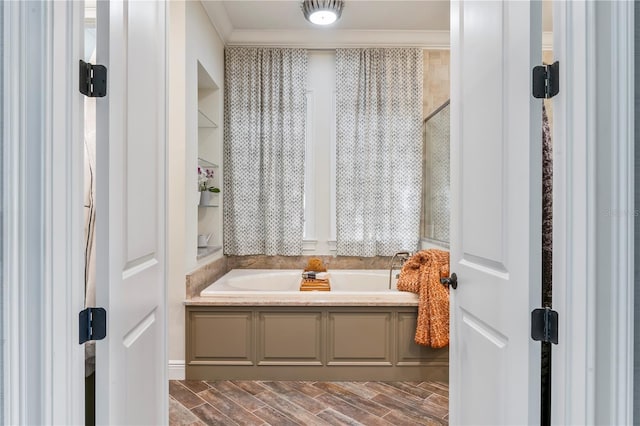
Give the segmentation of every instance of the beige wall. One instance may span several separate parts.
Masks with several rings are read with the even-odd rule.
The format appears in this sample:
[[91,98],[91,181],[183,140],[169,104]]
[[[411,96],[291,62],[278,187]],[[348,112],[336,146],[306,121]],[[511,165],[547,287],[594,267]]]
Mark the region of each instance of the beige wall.
[[424,100],[423,107],[423,117],[425,118],[450,98],[450,54],[449,50],[424,50],[424,72],[423,95]]
[[[423,116],[426,117],[430,114],[437,108],[450,98],[450,50],[424,50],[424,82],[423,87],[424,93]],[[553,54],[552,50],[545,50],[543,53],[543,62],[549,64],[553,63]],[[552,104],[550,100],[545,100],[546,107],[551,119]]]
[[[169,91],[168,112],[169,132],[167,165],[168,169],[167,259],[168,299],[167,309],[168,321],[168,357],[170,361],[183,361],[185,341],[184,307],[183,303],[186,296],[185,275],[193,268],[195,261],[195,241],[197,230],[197,217],[190,220],[187,216],[188,206],[198,209],[190,196],[196,191],[197,139],[197,63],[200,62],[216,83],[222,87],[224,68],[224,46],[208,18],[200,2],[178,0],[169,2]],[[184,254],[193,249],[193,262]],[[222,111],[217,122],[222,123]]]

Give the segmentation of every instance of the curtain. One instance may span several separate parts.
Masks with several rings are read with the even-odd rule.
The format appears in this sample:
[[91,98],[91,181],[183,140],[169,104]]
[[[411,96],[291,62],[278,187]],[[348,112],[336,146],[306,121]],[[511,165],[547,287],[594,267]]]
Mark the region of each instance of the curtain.
[[421,49],[338,49],[336,53],[336,133],[337,152],[336,165],[336,198],[337,254],[360,256],[390,255],[403,250],[416,250],[419,242],[422,174],[422,139],[421,135],[423,96],[423,55]]
[[304,166],[307,70],[307,51],[301,49],[255,48],[227,48],[225,53],[224,164],[223,180],[224,220],[224,253],[230,255],[298,255],[302,254],[303,224]]

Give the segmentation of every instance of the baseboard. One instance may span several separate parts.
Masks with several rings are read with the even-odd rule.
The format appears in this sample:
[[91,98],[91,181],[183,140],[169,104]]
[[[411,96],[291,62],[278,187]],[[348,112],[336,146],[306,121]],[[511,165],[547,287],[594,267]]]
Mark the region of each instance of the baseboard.
[[168,376],[169,380],[185,380],[186,375],[185,370],[185,360],[169,360],[168,371]]

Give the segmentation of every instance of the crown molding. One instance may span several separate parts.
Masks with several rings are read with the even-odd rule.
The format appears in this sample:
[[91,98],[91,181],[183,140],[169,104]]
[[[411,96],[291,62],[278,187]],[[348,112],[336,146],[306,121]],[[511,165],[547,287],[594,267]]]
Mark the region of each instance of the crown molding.
[[449,31],[408,31],[386,30],[344,30],[324,31],[320,29],[312,29],[308,30],[232,30],[225,44],[235,46],[267,46],[313,48],[319,49],[326,48],[363,47],[418,47],[434,49],[448,49],[450,44],[449,39]]
[[[323,49],[354,47],[421,47],[427,49],[450,49],[450,31],[416,30],[342,30],[326,31],[322,29],[288,30],[246,30],[234,29],[223,3],[218,1],[200,1],[223,44],[231,46],[292,47]],[[543,50],[553,50],[553,31],[544,31],[542,37],[542,44]]]
[[234,29],[223,2],[213,1],[205,1],[207,2],[200,1],[212,25],[219,36],[222,42],[226,45]]

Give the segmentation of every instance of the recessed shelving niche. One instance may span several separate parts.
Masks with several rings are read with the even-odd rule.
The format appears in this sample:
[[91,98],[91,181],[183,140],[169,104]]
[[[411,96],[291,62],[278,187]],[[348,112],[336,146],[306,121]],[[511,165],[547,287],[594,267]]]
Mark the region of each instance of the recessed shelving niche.
[[[221,156],[222,152],[221,129],[218,124],[221,116],[221,92],[220,87],[202,65],[198,62],[197,73],[197,165],[213,174],[210,184],[220,189],[220,193],[205,193],[205,198],[199,192],[197,206],[186,206],[190,212],[187,216],[197,220],[197,234],[188,238],[196,247],[195,258],[192,265],[196,267],[209,262],[222,254],[222,179]],[[198,245],[198,235],[211,235],[204,247]],[[197,181],[193,186],[197,189]]]

